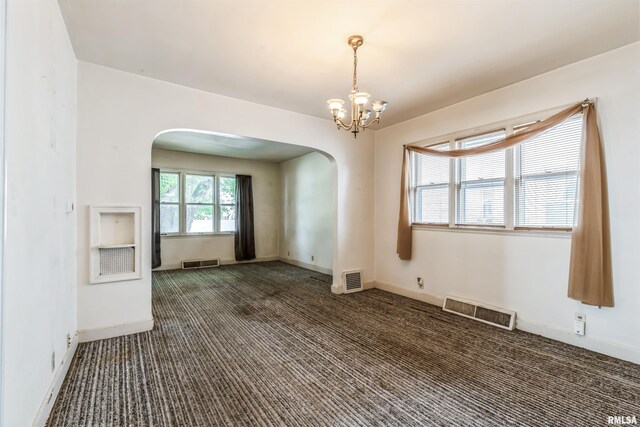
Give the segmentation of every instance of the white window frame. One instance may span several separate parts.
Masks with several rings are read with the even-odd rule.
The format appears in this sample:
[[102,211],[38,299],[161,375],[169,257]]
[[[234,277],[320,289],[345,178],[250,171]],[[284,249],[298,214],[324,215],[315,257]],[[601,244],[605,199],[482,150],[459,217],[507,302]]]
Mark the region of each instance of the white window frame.
[[[505,150],[504,221],[504,225],[469,225],[457,224],[457,219],[459,202],[460,170],[458,159],[450,157],[449,200],[449,224],[438,223],[418,222],[418,207],[416,201],[416,192],[419,187],[417,183],[416,168],[417,162],[416,158],[418,154],[411,153],[412,178],[410,196],[412,218],[411,218],[413,229],[421,229],[442,230],[458,232],[462,231],[501,234],[506,233],[535,235],[559,237],[570,237],[572,228],[556,227],[515,227],[516,206],[515,193],[516,178],[514,167],[514,158],[516,147],[512,147]],[[504,129],[505,135],[509,136],[513,134],[515,128],[523,124],[542,120],[574,104],[569,104],[474,128],[422,140],[408,145],[425,146],[449,142],[449,148],[452,150],[457,148],[457,140]]]
[[[222,235],[234,235],[236,231],[220,231],[221,206],[234,206],[234,204],[225,204],[223,205],[219,203],[219,181],[220,177],[233,178],[237,176],[233,173],[177,169],[165,168],[160,168],[160,173],[178,174],[179,176],[179,204],[179,231],[174,233],[161,233],[161,237],[192,237]],[[186,175],[196,175],[210,177],[214,178],[214,198],[213,203],[186,203]],[[214,218],[212,232],[187,232],[186,227],[186,213],[188,205],[194,205],[213,206]],[[163,204],[177,204],[174,202],[166,202]]]
[[[412,174],[412,181],[411,201],[413,208],[413,218],[417,218],[421,207],[419,203],[417,203],[418,198],[417,195],[419,190],[423,188],[438,188],[445,187],[449,188],[450,193],[451,173],[453,169],[453,161],[456,159],[448,159],[449,163],[449,172],[450,174],[448,182],[444,183],[426,184],[417,184],[417,174]],[[411,166],[413,171],[417,170],[418,164],[418,157],[412,153],[411,160]],[[449,219],[448,223],[424,222],[419,224],[441,227],[449,225],[450,219]],[[451,145],[450,141],[442,140],[441,143],[430,143],[429,145],[439,146],[448,143],[450,149],[451,149]],[[449,193],[449,198],[452,196]]]

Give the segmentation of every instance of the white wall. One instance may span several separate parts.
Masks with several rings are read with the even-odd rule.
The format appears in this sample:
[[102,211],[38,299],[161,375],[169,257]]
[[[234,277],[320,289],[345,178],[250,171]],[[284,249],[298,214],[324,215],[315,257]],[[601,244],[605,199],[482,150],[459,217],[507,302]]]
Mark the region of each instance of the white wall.
[[[519,327],[579,345],[640,362],[640,317],[637,313],[640,300],[640,224],[637,214],[640,210],[640,182],[637,178],[637,170],[640,165],[640,44],[636,43],[521,82],[376,132],[375,175],[376,246],[375,251],[376,280],[383,287],[424,299],[442,298],[450,293],[518,311]],[[401,262],[396,254],[396,237],[402,145],[416,141],[524,115],[578,101],[587,97],[596,97],[600,128],[604,142],[609,184],[615,302],[615,307],[598,309],[567,298],[567,286],[570,239],[564,238],[422,230],[414,231],[413,260]],[[579,337],[570,334],[575,311],[586,313],[587,336]],[[425,288],[421,292],[415,284],[417,275],[425,278]]]
[[331,273],[333,261],[334,195],[334,171],[333,166],[325,156],[319,153],[312,153],[281,163],[280,177],[282,190],[280,224],[280,257],[323,272]]
[[[256,260],[276,259],[278,255],[278,225],[280,190],[280,165],[275,163],[231,158],[155,149],[152,149],[152,167],[196,171],[202,171],[251,175],[253,184]],[[234,234],[221,234],[212,236],[162,237],[161,249],[162,265],[159,269],[173,269],[181,267],[181,261],[187,259],[220,258],[222,263],[235,263]]]
[[[170,129],[183,128],[211,131],[306,146],[326,152],[333,157],[337,168],[336,223],[333,233],[336,249],[333,255],[333,266],[336,271],[363,268],[365,281],[373,280],[373,219],[371,215],[373,204],[373,134],[365,131],[355,142],[349,133],[337,131],[331,121],[243,101],[119,71],[79,61],[78,72],[78,137],[77,160],[78,212],[78,330],[106,328],[128,323],[148,321],[151,317],[150,216],[150,175],[152,142],[159,132]],[[142,207],[142,280],[96,285],[88,285],[88,244],[89,240],[88,209],[92,205],[130,205]],[[340,281],[340,274],[334,276],[334,281]]]
[[[53,1],[26,2],[22,1],[8,1],[7,16],[6,146],[7,172],[6,255],[4,284],[5,308],[3,345],[5,350],[4,383],[4,426],[28,426],[33,423],[67,351],[67,334],[76,335],[76,287],[75,283],[76,215],[65,215],[65,200],[75,197],[76,100],[77,63],[57,3]],[[55,371],[51,369],[51,352],[56,354]]]

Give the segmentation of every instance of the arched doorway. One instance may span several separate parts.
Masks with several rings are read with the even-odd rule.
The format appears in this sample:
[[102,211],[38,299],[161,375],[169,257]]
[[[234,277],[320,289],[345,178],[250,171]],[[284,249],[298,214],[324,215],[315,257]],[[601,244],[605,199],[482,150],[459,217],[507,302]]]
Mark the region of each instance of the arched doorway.
[[[236,174],[252,175],[254,184],[256,261],[279,260],[334,276],[334,284],[340,277],[334,274],[337,235],[337,176],[336,163],[331,155],[309,147],[207,131],[187,129],[171,129],[159,133],[152,144],[152,167],[161,169],[164,186],[170,185],[171,193],[161,204],[161,237],[162,269],[180,268],[181,262],[190,259],[219,259],[222,264],[235,263],[233,248],[233,230],[227,225],[233,223],[233,195],[225,189]],[[211,205],[197,205],[188,192],[194,189],[190,182],[209,181],[215,194],[211,199]],[[165,187],[163,195],[169,194]]]

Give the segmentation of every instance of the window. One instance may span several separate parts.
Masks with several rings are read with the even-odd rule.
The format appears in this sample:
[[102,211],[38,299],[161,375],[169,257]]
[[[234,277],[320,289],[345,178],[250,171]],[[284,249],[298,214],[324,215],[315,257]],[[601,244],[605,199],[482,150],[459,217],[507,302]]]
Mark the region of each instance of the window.
[[[415,196],[417,216],[423,222],[435,224],[449,224],[449,191],[450,169],[450,159],[445,157],[417,155],[415,157],[416,187]],[[446,142],[430,147],[444,152],[448,147],[450,142]]]
[[219,176],[211,174],[186,172],[160,171],[160,192],[161,206],[160,213],[161,233],[167,235],[209,234],[219,232],[235,232],[235,176]]
[[[457,211],[457,224],[466,225],[504,225],[505,151],[463,157],[457,159],[458,184],[457,193],[458,198]],[[457,140],[457,146],[461,149],[476,148],[501,139],[505,136],[504,130],[498,131]]]
[[[571,230],[577,192],[582,130],[582,115],[577,115],[558,125],[541,135],[509,149],[496,152],[462,157],[454,160],[443,157],[413,154],[413,187],[414,223],[444,225],[451,228],[464,227],[492,227],[509,230],[518,229],[544,229]],[[471,136],[459,137],[455,135],[439,139],[444,141],[431,147],[443,150],[451,148],[469,149],[491,143],[521,129],[532,121],[519,120],[505,123],[503,129],[479,133]]]
[[214,231],[214,176],[195,175],[187,174],[185,176],[186,227],[186,233],[210,233]]
[[179,225],[180,189],[180,174],[176,173],[160,173],[160,229],[162,234],[171,233],[180,233]]
[[219,230],[223,232],[235,231],[236,205],[236,181],[234,177],[220,177],[219,182],[219,198],[220,202],[219,207],[219,211],[220,225]]
[[580,147],[583,115],[577,115],[539,136],[523,143],[515,148],[514,158],[516,219],[516,228],[543,227],[572,228],[574,212],[580,155]]

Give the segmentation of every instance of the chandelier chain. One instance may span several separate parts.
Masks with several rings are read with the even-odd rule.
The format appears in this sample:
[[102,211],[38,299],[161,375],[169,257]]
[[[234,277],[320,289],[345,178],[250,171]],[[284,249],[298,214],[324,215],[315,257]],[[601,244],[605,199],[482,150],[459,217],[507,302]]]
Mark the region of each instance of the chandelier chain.
[[352,88],[354,92],[358,92],[357,83],[357,47],[353,47],[354,53],[354,62],[353,75],[353,79]]

